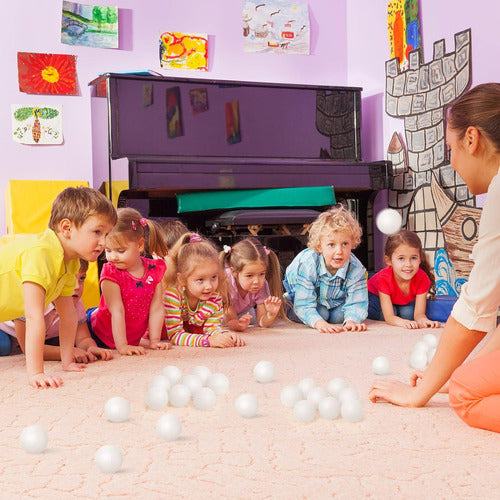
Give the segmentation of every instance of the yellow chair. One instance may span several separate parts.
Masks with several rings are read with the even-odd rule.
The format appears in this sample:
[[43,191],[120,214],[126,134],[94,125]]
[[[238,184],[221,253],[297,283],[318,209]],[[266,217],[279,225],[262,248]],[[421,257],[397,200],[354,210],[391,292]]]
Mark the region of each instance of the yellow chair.
[[[1,238],[2,244],[19,234],[26,233],[41,233],[47,228],[53,201],[61,191],[68,187],[88,186],[88,182],[82,181],[54,181],[32,180],[10,180],[6,189],[5,204],[7,234]],[[86,308],[98,306],[100,297],[97,262],[89,263],[84,293],[82,299]]]
[[[112,202],[115,207],[117,207],[117,202],[121,191],[129,189],[129,182],[126,180],[112,180]],[[109,198],[109,181],[104,181],[100,186],[99,190]]]

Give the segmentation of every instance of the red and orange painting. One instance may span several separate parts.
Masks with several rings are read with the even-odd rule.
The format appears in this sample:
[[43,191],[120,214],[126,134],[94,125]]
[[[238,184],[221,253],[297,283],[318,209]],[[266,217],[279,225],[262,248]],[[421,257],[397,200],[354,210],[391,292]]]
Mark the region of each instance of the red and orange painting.
[[78,95],[78,87],[76,73],[76,56],[63,54],[48,54],[38,53],[18,52],[18,68],[19,90],[26,93],[35,94]]

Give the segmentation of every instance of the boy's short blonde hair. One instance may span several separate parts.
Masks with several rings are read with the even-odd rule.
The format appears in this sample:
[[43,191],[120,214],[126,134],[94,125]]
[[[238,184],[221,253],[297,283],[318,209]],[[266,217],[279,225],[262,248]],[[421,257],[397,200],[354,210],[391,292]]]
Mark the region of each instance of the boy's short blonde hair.
[[361,242],[362,232],[362,228],[352,212],[347,209],[342,205],[339,204],[324,212],[319,215],[309,228],[309,237],[307,246],[312,249],[319,252],[321,244],[321,238],[336,232],[346,232],[350,234],[353,242],[353,249],[357,247]]
[[53,203],[48,227],[57,232],[57,227],[61,220],[66,218],[73,222],[77,228],[82,226],[89,217],[94,216],[101,216],[107,219],[114,225],[117,219],[117,214],[115,209],[110,200],[103,194],[95,189],[83,186],[77,187],[69,187],[63,190],[56,198]]

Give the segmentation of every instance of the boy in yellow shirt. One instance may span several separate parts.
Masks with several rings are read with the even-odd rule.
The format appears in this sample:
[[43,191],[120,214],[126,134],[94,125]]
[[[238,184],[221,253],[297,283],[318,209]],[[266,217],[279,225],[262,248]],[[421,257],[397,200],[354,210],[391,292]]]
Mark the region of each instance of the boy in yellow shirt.
[[79,258],[95,262],[104,248],[106,236],[116,222],[116,210],[108,199],[99,191],[85,187],[71,187],[62,191],[53,203],[48,230],[39,234],[21,236],[0,246],[0,321],[12,320],[24,316],[26,320],[25,350],[29,384],[35,387],[58,387],[62,385],[61,377],[44,374],[43,357],[45,334],[44,310],[53,301],[60,319],[60,346],[63,371],[82,371],[86,365],[73,362],[73,349],[77,327],[77,315],[72,297],[75,287],[75,278],[80,266]]

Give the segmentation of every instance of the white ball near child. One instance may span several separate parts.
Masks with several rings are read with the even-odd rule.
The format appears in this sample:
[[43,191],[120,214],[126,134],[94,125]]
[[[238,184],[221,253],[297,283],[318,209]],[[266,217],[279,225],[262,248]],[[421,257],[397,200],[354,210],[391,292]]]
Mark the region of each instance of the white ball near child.
[[225,394],[229,388],[229,381],[226,375],[222,373],[214,373],[209,376],[207,380],[207,387],[211,388],[217,395]]
[[438,339],[435,335],[431,333],[428,333],[423,336],[422,341],[426,343],[430,349],[435,348],[437,347],[438,343]]
[[258,401],[255,395],[248,393],[244,393],[237,397],[235,404],[235,408],[239,415],[245,418],[250,418],[254,417],[257,413],[258,409]]
[[301,400],[296,403],[293,410],[295,418],[299,421],[304,423],[308,423],[315,419],[317,406],[314,403],[306,399],[307,400]]
[[309,392],[306,399],[310,401],[314,404],[316,408],[318,408],[319,402],[324,398],[328,396],[327,390],[322,387],[316,386],[318,387],[313,387]]
[[192,373],[192,374],[197,376],[201,381],[204,387],[207,383],[208,379],[211,374],[211,370],[207,367],[202,365],[193,368]]
[[162,371],[163,375],[167,376],[167,377],[170,381],[172,385],[178,384],[181,380],[182,378],[182,374],[181,370],[177,367],[173,365],[167,365]]
[[393,209],[388,208],[383,210],[377,215],[376,220],[376,224],[379,230],[383,233],[387,235],[393,234],[397,232],[401,229],[402,223],[402,218],[401,214],[397,211]]
[[98,449],[94,456],[94,460],[97,466],[101,472],[106,473],[114,473],[118,471],[121,467],[123,459],[122,452],[120,448],[116,446],[112,445],[105,445]]
[[343,389],[349,386],[346,380],[340,377],[336,377],[329,381],[327,388],[330,395],[334,397],[338,397],[338,396],[342,389]]
[[299,381],[298,386],[302,393],[303,397],[303,398],[307,398],[309,392],[312,388],[317,386],[317,385],[316,381],[312,378],[304,378]]
[[357,390],[353,388],[349,387],[345,387],[339,392],[338,397],[339,400],[342,404],[344,401],[351,400],[359,400],[360,396]]
[[167,392],[170,388],[172,384],[169,379],[166,375],[160,374],[161,375],[157,375],[152,378],[149,384],[149,388],[153,387],[157,387],[161,388]]
[[44,452],[47,446],[48,442],[48,437],[47,433],[43,427],[39,424],[35,424],[24,428],[21,432],[19,439],[21,447],[28,453],[34,454],[38,454]]
[[148,390],[146,394],[146,405],[151,409],[156,410],[160,410],[164,408],[168,403],[169,399],[168,392],[163,386],[158,385],[156,386],[151,386]]
[[201,410],[207,410],[213,407],[216,401],[216,395],[214,391],[210,388],[206,387],[201,387],[193,393],[193,403],[195,407]]
[[193,394],[199,389],[203,387],[203,384],[200,378],[196,375],[192,374],[187,374],[189,375],[185,375],[181,380],[181,383],[189,388],[191,392],[191,394]]
[[318,406],[318,410],[321,416],[326,419],[336,419],[340,414],[341,405],[338,399],[331,396],[327,396],[320,401]]
[[372,364],[372,368],[373,372],[377,375],[388,375],[391,371],[391,367],[390,362],[388,358],[384,356],[378,356],[373,360]]
[[180,435],[182,430],[182,426],[180,420],[176,415],[170,414],[165,414],[160,417],[157,422],[156,427],[157,434],[166,441],[173,441],[178,439]]
[[348,421],[353,423],[361,421],[364,417],[364,412],[362,404],[360,400],[356,399],[348,398],[341,403],[341,414],[342,418]]
[[269,361],[259,361],[255,366],[253,372],[255,378],[257,382],[262,383],[267,383],[272,382],[275,378],[275,367],[273,363]]
[[123,422],[127,420],[130,416],[131,408],[129,401],[123,397],[117,396],[118,397],[113,397],[107,400],[104,407],[104,413],[108,421],[113,422]]
[[180,383],[173,386],[168,393],[168,397],[171,405],[175,407],[182,407],[186,406],[189,402],[191,398],[191,392],[188,386]]
[[287,385],[282,388],[280,395],[280,399],[282,404],[287,407],[293,408],[295,404],[299,401],[303,399],[303,395],[301,390],[297,386],[291,385]]
[[410,355],[409,363],[411,367],[417,370],[422,370],[426,368],[428,361],[428,351],[421,349],[414,349]]

